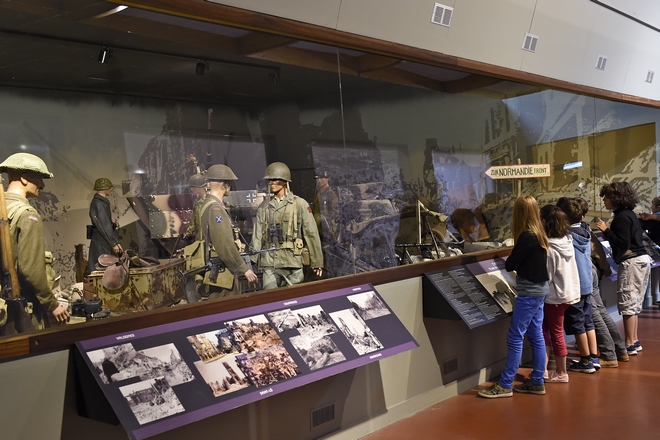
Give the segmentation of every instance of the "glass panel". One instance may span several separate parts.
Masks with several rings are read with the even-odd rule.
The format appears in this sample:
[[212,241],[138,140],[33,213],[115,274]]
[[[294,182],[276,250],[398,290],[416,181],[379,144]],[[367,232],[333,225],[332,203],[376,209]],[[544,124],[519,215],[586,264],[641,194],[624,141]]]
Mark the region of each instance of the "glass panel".
[[[109,177],[117,188],[110,197],[113,218],[118,222],[123,248],[166,260],[185,243],[179,237],[190,223],[194,198],[187,179],[217,163],[229,165],[238,177],[225,201],[244,244],[251,244],[258,205],[270,195],[264,175],[268,163],[284,162],[291,171],[291,191],[308,202],[322,241],[327,277],[337,277],[509,245],[512,204],[518,195],[531,194],[543,205],[564,197],[584,197],[592,208],[586,220],[609,217],[598,194],[602,183],[628,179],[640,195],[639,210],[650,210],[650,202],[658,193],[656,149],[658,109],[603,100],[366,53],[210,24],[129,8],[109,20],[95,21],[120,42],[107,63],[97,63],[98,45],[89,42],[86,33],[99,30],[54,20],[53,36],[69,35],[68,39],[46,39],[27,27],[19,33],[1,35],[7,51],[0,62],[0,157],[24,150],[42,157],[55,175],[34,203],[43,218],[46,248],[53,251],[62,291],[72,294],[75,281],[81,281],[89,242],[85,235],[95,178]],[[144,291],[137,298],[125,292],[104,293],[105,306],[121,314],[170,305],[180,299]],[[122,22],[130,16],[133,38],[127,39]],[[174,29],[178,43],[171,45],[161,39]],[[29,12],[18,12],[15,23],[31,22]],[[552,174],[530,178],[526,173],[547,169]],[[153,50],[154,38],[168,49]],[[316,278],[308,269],[307,280]]]

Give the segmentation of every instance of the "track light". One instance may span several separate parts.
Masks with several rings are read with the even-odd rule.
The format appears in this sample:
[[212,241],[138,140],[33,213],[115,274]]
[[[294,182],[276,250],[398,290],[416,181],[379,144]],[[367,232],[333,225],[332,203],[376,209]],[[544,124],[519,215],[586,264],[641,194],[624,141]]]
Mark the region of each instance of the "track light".
[[203,76],[205,71],[210,69],[209,68],[209,63],[206,61],[200,61],[196,63],[195,74],[199,76]]
[[109,59],[111,59],[113,55],[113,51],[112,48],[110,48],[104,47],[99,53],[98,62],[102,64],[107,63]]

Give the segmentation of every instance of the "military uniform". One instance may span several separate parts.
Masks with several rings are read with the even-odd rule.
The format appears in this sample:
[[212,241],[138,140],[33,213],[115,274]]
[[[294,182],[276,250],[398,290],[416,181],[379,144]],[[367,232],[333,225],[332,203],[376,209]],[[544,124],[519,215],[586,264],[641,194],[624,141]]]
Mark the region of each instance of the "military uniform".
[[[11,229],[11,242],[22,296],[32,303],[34,308],[34,315],[38,321],[37,327],[43,327],[44,317],[52,316],[50,312],[54,311],[59,304],[52,292],[47,279],[45,257],[45,248],[42,219],[36,210],[29,204],[27,199],[14,193],[6,193],[5,196],[8,212],[13,211],[17,213],[10,219]],[[29,206],[20,213],[12,208],[18,206]]]
[[200,220],[199,215],[202,207],[206,201],[206,197],[198,197],[195,201],[193,205],[192,215],[190,223],[185,233],[185,237],[195,237],[197,240],[201,234],[200,229]]
[[[95,266],[98,261],[99,256],[105,254],[114,254],[113,247],[120,243],[118,235],[111,217],[110,201],[105,197],[97,193],[94,196],[90,204],[89,214],[92,224],[92,234],[89,247],[88,264],[88,268],[90,272],[96,270]],[[99,228],[104,230],[100,232]]]
[[338,198],[334,191],[328,186],[322,188],[315,194],[314,203],[314,208],[313,212],[317,227],[320,232],[322,241],[326,244],[336,243],[337,237]]
[[[273,241],[278,250],[261,254],[261,265],[264,269],[263,284],[263,289],[270,289],[278,287],[278,278],[282,278],[287,285],[302,283],[304,276],[302,258],[294,253],[294,242],[296,238],[303,238],[310,253],[311,268],[318,268],[323,267],[323,258],[320,240],[317,227],[308,204],[304,199],[297,197],[289,191],[281,200],[272,195],[269,199],[264,200],[258,209],[252,239],[252,247],[256,250],[267,249],[271,246],[268,229],[271,225],[281,225],[283,240],[281,244],[276,237]],[[298,230],[293,226],[295,222]]]
[[229,270],[234,276],[233,287],[225,289],[213,286],[209,286],[210,299],[240,294],[239,286],[236,281],[235,277],[239,275],[244,275],[250,268],[242,258],[239,253],[234,241],[231,220],[224,206],[223,202],[211,194],[207,194],[204,199],[206,208],[202,207],[203,211],[200,214],[201,235],[203,238],[208,231],[211,244],[218,256],[226,266],[225,270]]

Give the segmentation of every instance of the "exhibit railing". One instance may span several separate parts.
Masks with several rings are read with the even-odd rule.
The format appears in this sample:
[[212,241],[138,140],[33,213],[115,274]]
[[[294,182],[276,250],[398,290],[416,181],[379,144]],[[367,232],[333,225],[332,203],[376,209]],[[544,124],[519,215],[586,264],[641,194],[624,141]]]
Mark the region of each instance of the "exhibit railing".
[[[0,340],[0,362],[17,358],[72,348],[75,342],[189,319],[270,303],[276,301],[281,301],[349,287],[369,283],[375,286],[422,276],[424,273],[499,257],[507,257],[510,253],[511,247],[501,248],[395,267],[313,282],[266,291],[250,293],[224,300],[215,300],[137,313],[46,330],[40,332],[16,336]],[[400,294],[407,295],[407,291]]]

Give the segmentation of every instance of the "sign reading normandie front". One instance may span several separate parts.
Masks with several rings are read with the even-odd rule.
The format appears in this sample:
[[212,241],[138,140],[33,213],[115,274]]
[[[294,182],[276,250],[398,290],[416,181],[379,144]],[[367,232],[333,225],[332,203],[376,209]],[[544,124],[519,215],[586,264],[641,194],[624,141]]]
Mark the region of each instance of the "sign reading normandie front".
[[484,173],[492,179],[512,179],[535,178],[540,178],[551,177],[551,168],[550,164],[531,164],[527,165],[514,165],[492,166]]

